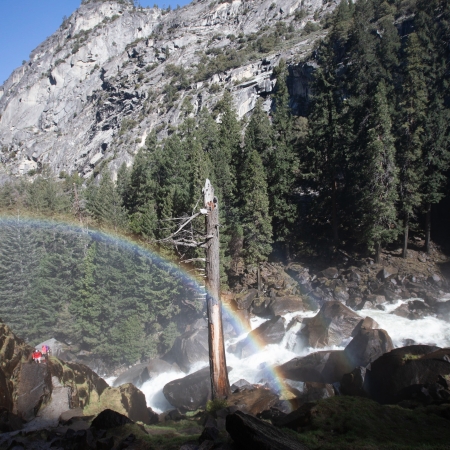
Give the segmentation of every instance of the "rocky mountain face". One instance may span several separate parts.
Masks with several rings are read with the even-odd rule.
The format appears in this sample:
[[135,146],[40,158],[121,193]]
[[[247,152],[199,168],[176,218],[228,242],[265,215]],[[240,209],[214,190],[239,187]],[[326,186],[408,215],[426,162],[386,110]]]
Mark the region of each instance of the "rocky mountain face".
[[308,76],[313,67],[297,63],[309,53],[314,41],[326,34],[318,25],[320,18],[333,10],[338,1],[324,4],[319,0],[241,1],[224,2],[201,0],[172,11],[155,8],[137,8],[124,1],[85,1],[60,28],[33,51],[28,62],[14,72],[0,89],[0,146],[3,177],[11,175],[33,174],[46,165],[56,174],[77,172],[86,179],[101,164],[108,164],[113,172],[124,162],[130,164],[139,147],[143,146],[150,131],[155,129],[163,137],[187,117],[197,115],[202,107],[212,108],[224,89],[231,91],[240,117],[245,116],[254,106],[259,95],[266,98],[266,109],[270,108],[269,94],[277,81],[272,76],[274,66],[284,57],[290,68],[290,88],[294,104],[308,93]]

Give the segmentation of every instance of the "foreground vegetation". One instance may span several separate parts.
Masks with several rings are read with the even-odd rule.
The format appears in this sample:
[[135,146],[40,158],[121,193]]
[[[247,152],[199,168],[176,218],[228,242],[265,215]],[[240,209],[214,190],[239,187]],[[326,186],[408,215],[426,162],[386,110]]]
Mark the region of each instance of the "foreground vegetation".
[[414,410],[405,409],[399,406],[381,405],[371,400],[358,397],[339,396],[319,401],[311,411],[310,423],[296,431],[284,429],[291,435],[312,449],[367,450],[447,449],[450,436],[448,425],[449,406],[420,407]]

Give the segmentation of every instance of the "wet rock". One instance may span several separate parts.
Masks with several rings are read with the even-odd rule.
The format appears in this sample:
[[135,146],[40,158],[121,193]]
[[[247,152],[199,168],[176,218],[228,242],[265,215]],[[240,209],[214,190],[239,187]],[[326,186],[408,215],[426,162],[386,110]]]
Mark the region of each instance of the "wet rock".
[[245,390],[234,393],[228,397],[227,402],[230,407],[236,407],[241,411],[254,415],[258,414],[265,410],[269,409],[278,402],[278,396],[268,388],[263,386],[254,386],[254,390]]
[[398,274],[398,269],[394,267],[388,266],[389,267],[384,267],[378,272],[377,277],[379,279],[383,281],[387,280],[394,277]]
[[19,365],[18,382],[14,394],[16,400],[14,405],[13,412],[23,419],[28,421],[34,418],[41,407],[50,401],[52,390],[52,384],[50,371],[46,363],[40,363],[31,362]]
[[364,383],[364,389],[369,395],[373,399],[381,403],[394,403],[399,401],[399,396],[401,391],[413,385],[423,384],[422,385],[435,383],[439,376],[446,377],[450,376],[450,362],[440,359],[434,359],[433,357],[423,358],[426,354],[430,355],[440,349],[438,347],[422,345],[416,345],[394,349],[390,352],[383,355],[371,364],[371,370],[367,371]]
[[321,351],[310,354],[304,357],[297,357],[277,367],[278,373],[285,378],[297,381],[325,383],[331,384],[340,380],[344,374],[350,372],[353,368],[351,364],[343,351],[337,350],[332,351]]
[[361,317],[353,311],[341,303],[336,301],[326,302],[321,308],[318,314],[312,318],[307,318],[303,320],[304,328],[297,334],[300,345],[307,347],[319,348],[334,345],[341,345],[343,341],[351,336],[355,328],[361,320]]
[[[150,377],[147,366],[146,364],[137,364],[124,372],[115,380],[113,385],[116,387],[127,383],[131,383],[138,387],[140,387],[142,384],[150,379]],[[171,364],[165,363],[169,366]]]
[[350,269],[344,273],[348,281],[358,283],[361,281],[361,274],[358,270],[354,269]]
[[193,411],[201,407],[204,407],[211,396],[211,385],[210,370],[208,366],[198,371],[185,377],[170,382],[164,386],[163,393],[170,404],[183,411]]
[[5,408],[0,408],[0,433],[5,433],[20,430],[23,428],[23,420],[18,416],[9,411]]
[[246,338],[228,347],[228,351],[235,354],[239,358],[244,358],[258,352],[264,345],[280,343],[283,338],[285,333],[285,328],[284,326],[285,320],[282,316],[277,316],[265,322],[251,332],[249,334]]
[[100,396],[108,386],[106,382],[87,366],[79,363],[69,362],[62,361],[56,358],[52,358],[48,363],[49,368],[52,376],[54,376],[59,380],[61,384],[71,389],[71,405],[75,408],[79,407],[83,408],[88,404],[97,402]]
[[234,392],[238,392],[244,390],[253,390],[254,388],[254,386],[250,383],[242,378],[231,385],[231,390],[234,394]]
[[305,309],[302,298],[297,296],[289,296],[287,297],[276,297],[271,303],[269,309],[274,316],[286,315],[284,314],[300,311],[304,311]]
[[370,302],[371,303],[375,306],[386,302],[386,298],[382,295],[368,294],[365,299],[366,299],[366,302]]
[[339,272],[337,268],[335,267],[330,267],[318,273],[318,278],[323,277],[329,279],[334,279],[338,278],[339,274]]
[[367,369],[364,367],[356,367],[352,372],[343,375],[340,384],[340,390],[343,394],[348,395],[365,396],[367,395],[363,388]]
[[260,297],[254,299],[252,308],[251,309],[252,313],[259,316],[264,317],[272,317],[272,313],[269,307],[272,302],[272,298],[268,297]]
[[257,296],[258,292],[256,289],[252,289],[247,292],[242,294],[240,294],[236,295],[235,299],[236,305],[239,310],[249,309],[255,297]]
[[183,371],[188,372],[195,363],[205,363],[209,361],[208,340],[208,332],[206,326],[205,328],[193,330],[185,333],[177,337],[172,348],[164,358],[167,361],[171,363],[175,362]]
[[134,422],[128,418],[128,417],[113,410],[109,409],[106,409],[101,412],[98,415],[92,422],[91,427],[93,428],[106,430],[124,425]]
[[345,287],[337,286],[336,286],[333,293],[335,299],[340,302],[345,303],[347,302],[350,296],[349,295]]
[[104,409],[109,407],[117,412],[126,416],[134,422],[139,421],[149,425],[154,419],[153,411],[147,407],[145,396],[141,391],[132,384],[128,383],[117,387],[109,387],[103,391],[99,399],[95,402],[91,401],[88,406],[84,408],[84,413],[88,415],[93,415],[98,414]]
[[178,372],[181,376],[183,373],[177,365],[178,364],[171,364],[166,361],[159,359],[153,359],[146,363],[138,364],[128,369],[124,372],[115,380],[113,385],[116,387],[123,384],[132,383],[137,387],[141,387],[143,383],[164,373],[173,372]]
[[304,403],[316,401],[323,399],[332,397],[335,395],[333,386],[330,384],[314,382],[305,382],[304,385],[302,394],[300,398],[301,402]]
[[442,279],[438,274],[434,273],[428,279],[428,281],[440,287],[443,283],[442,284]]
[[226,428],[235,443],[239,448],[243,448],[263,450],[304,450],[308,448],[284,433],[267,423],[254,417],[237,410],[237,412],[228,416],[226,420]]
[[391,338],[385,330],[379,329],[369,329],[361,328],[359,332],[354,336],[352,340],[346,347],[344,351],[353,367],[361,366],[365,367],[377,359],[385,353],[390,352],[394,348]]
[[419,300],[415,300],[407,302],[401,305],[390,313],[392,314],[412,320],[416,320],[421,318],[425,316],[428,316],[431,311],[430,307],[424,302]]

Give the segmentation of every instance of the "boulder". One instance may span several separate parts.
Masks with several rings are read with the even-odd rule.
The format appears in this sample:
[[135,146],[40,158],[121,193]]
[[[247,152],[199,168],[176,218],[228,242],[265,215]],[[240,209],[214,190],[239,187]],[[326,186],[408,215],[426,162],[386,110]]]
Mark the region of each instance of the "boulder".
[[163,393],[168,402],[175,407],[183,411],[192,411],[205,406],[207,401],[211,398],[211,385],[210,370],[208,366],[200,370],[182,378],[174,380],[165,385],[163,389]]
[[255,385],[253,389],[240,390],[239,392],[234,393],[226,399],[229,406],[237,407],[241,411],[254,415],[256,415],[264,411],[269,409],[279,401],[278,396],[267,387]]
[[356,367],[352,372],[343,375],[340,384],[340,392],[346,395],[366,396],[366,392],[364,390],[364,382],[366,374],[367,369],[364,367]]
[[[364,389],[371,398],[381,403],[394,403],[400,400],[401,393],[404,389],[414,385],[423,385],[435,383],[439,376],[444,378],[450,376],[450,362],[442,359],[430,357],[424,357],[440,350],[437,346],[414,345],[395,349],[390,352],[383,355],[371,364],[371,369],[367,371],[364,383]],[[437,355],[441,355],[438,351]]]
[[303,320],[304,326],[297,335],[300,344],[304,347],[309,347],[318,348],[335,345],[341,345],[343,341],[351,337],[355,327],[361,322],[361,317],[356,313],[338,301],[331,301],[324,304],[317,315],[312,318],[307,318]]
[[330,267],[324,270],[323,270],[317,274],[317,276],[318,278],[323,277],[329,279],[334,279],[338,278],[339,274],[339,272],[337,268],[335,267]]
[[0,408],[0,433],[5,433],[20,430],[23,428],[23,420],[19,417],[6,409],[7,408]]
[[335,394],[333,386],[329,384],[314,382],[305,382],[304,384],[302,393],[300,399],[302,403],[312,402],[327,398],[333,397]]
[[272,302],[272,298],[268,297],[258,297],[260,298],[255,298],[253,301],[253,305],[251,309],[251,312],[256,315],[263,317],[272,317],[272,313],[269,307]]
[[287,296],[285,297],[275,297],[271,303],[269,308],[273,316],[278,316],[299,311],[304,311],[305,309],[302,298],[298,296]]
[[423,301],[419,300],[413,300],[405,303],[401,305],[390,313],[411,320],[416,320],[424,317],[430,315],[431,309],[429,305]]
[[13,413],[26,421],[33,419],[37,414],[41,407],[50,401],[52,390],[52,382],[49,368],[46,363],[40,363],[30,362],[19,365],[17,376],[18,380],[14,391],[13,398],[15,398]]
[[346,303],[349,299],[350,297],[345,287],[337,286],[336,286],[333,293],[335,300],[340,301],[338,302]]
[[239,358],[245,358],[259,351],[261,347],[264,347],[265,345],[279,343],[283,339],[285,331],[284,323],[285,319],[279,315],[262,324],[254,330],[250,332],[248,336],[235,344],[229,346],[227,350],[232,353],[233,353]]
[[381,269],[377,274],[377,278],[383,281],[387,280],[394,277],[398,274],[398,269],[394,267],[388,266],[386,266]]
[[235,444],[240,448],[264,450],[307,450],[307,447],[287,435],[266,422],[244,413],[240,411],[236,412],[227,416],[226,421],[226,429],[232,438]]
[[89,404],[97,402],[100,396],[107,387],[108,389],[108,384],[99,376],[87,366],[79,363],[61,361],[57,357],[52,357],[48,363],[51,375],[56,377],[63,386],[70,387],[71,393],[71,404],[74,408],[79,407],[83,408]]
[[325,383],[333,383],[339,381],[345,373],[350,372],[353,368],[343,351],[336,350],[334,351],[321,351],[310,354],[304,357],[297,357],[277,367],[277,371],[282,377],[297,381]]
[[[150,379],[150,377],[147,366],[146,364],[138,364],[128,369],[124,372],[118,376],[118,378],[114,381],[113,386],[119,386],[123,384],[130,383],[134,384],[135,386],[140,387],[142,384]],[[165,363],[169,366],[172,366],[168,363]]]
[[353,367],[361,366],[365,367],[377,359],[385,353],[390,352],[394,348],[391,338],[385,330],[379,329],[369,329],[361,328],[346,347],[344,352]]
[[0,406],[11,412],[13,411],[17,397],[14,392],[16,388],[16,384],[12,382],[13,373],[20,372],[20,366],[24,361],[31,360],[32,347],[26,345],[23,340],[15,336],[9,327],[0,321]]
[[252,390],[255,388],[254,385],[243,379],[240,379],[232,384],[231,386],[231,390],[234,394],[234,392],[238,392],[244,390]]
[[93,428],[106,430],[128,424],[133,422],[128,417],[113,410],[109,409],[106,409],[101,412],[95,418],[92,422],[91,427]]
[[258,292],[256,289],[252,289],[242,294],[237,294],[235,298],[237,309],[242,310],[249,309],[255,297],[257,296]]
[[141,391],[132,384],[128,383],[117,387],[109,387],[104,390],[97,402],[92,402],[84,408],[84,414],[89,415],[99,414],[103,410],[107,408],[111,409],[127,417],[135,422],[140,421],[146,424],[154,423],[154,413],[151,409],[147,407],[145,396]]
[[196,329],[187,332],[177,337],[171,349],[164,359],[170,363],[175,362],[184,372],[188,372],[194,364],[201,363],[206,363],[209,361],[208,338],[208,332],[206,328]]
[[120,375],[114,382],[113,386],[117,387],[123,384],[131,383],[139,388],[147,381],[164,373],[175,372],[181,375],[184,374],[176,364],[171,364],[166,361],[159,359],[153,359],[146,363],[138,364],[128,369]]
[[[229,323],[233,328],[234,332],[234,336],[238,336],[251,329],[250,316],[250,312],[247,310],[241,310],[233,308],[232,311],[225,309],[223,311],[223,317],[224,327]],[[224,332],[225,338],[227,338],[225,331]]]

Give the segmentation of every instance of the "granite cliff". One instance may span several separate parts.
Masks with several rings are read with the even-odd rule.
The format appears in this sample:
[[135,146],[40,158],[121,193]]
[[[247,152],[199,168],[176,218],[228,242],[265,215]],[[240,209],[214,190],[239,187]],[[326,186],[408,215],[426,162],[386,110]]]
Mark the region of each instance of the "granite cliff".
[[293,105],[308,95],[308,78],[313,66],[298,62],[310,52],[315,41],[326,33],[319,25],[319,21],[335,8],[337,1],[326,3],[317,0],[243,1],[224,2],[201,0],[171,11],[154,8],[138,8],[125,1],[86,1],[62,23],[59,29],[32,52],[29,61],[15,70],[0,89],[0,153],[3,177],[33,174],[47,165],[55,174],[77,172],[87,179],[99,164],[108,164],[114,173],[123,162],[131,165],[134,155],[154,128],[161,138],[187,117],[197,115],[202,107],[212,108],[224,89],[231,90],[239,116],[243,117],[253,108],[258,97],[264,97],[266,110],[270,107],[270,94],[276,82],[272,75],[273,69],[282,57],[290,67],[290,88]]

